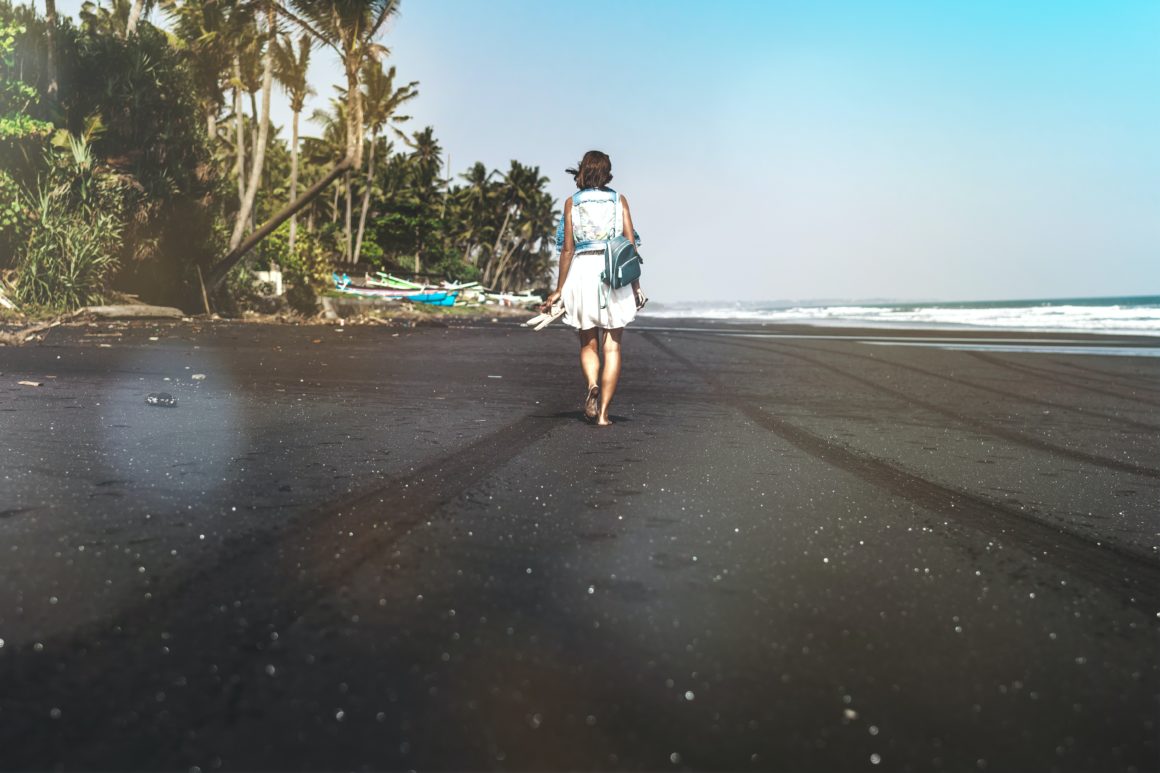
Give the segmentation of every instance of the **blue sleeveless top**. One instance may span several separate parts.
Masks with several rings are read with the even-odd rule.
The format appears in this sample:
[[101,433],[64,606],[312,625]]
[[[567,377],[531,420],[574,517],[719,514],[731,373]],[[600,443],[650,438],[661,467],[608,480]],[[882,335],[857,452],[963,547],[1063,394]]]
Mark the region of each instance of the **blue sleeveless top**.
[[[618,193],[612,189],[588,188],[576,192],[572,197],[572,229],[576,252],[603,250],[608,241],[623,233],[623,212]],[[565,240],[565,218],[562,214],[557,227],[556,242],[557,255],[562,252]],[[638,248],[640,244],[640,236],[634,231],[634,235]]]

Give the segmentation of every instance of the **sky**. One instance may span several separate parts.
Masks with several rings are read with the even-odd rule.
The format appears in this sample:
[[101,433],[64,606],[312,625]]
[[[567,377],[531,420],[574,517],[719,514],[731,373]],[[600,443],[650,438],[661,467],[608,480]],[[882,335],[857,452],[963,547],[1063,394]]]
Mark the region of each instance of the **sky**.
[[[502,171],[513,159],[540,167],[560,201],[575,189],[565,170],[591,148],[612,156],[615,187],[629,199],[643,241],[644,285],[651,298],[664,301],[857,300],[968,300],[1160,294],[1160,2],[1110,0],[1035,2],[781,1],[587,0],[583,3],[527,0],[404,0],[382,39],[402,81],[419,80],[420,97],[408,104],[412,130],[432,125],[457,174],[477,160]],[[343,77],[332,59],[319,55],[312,78],[321,107]],[[289,110],[279,97],[274,119],[288,127]],[[79,0],[57,3],[65,13]]]

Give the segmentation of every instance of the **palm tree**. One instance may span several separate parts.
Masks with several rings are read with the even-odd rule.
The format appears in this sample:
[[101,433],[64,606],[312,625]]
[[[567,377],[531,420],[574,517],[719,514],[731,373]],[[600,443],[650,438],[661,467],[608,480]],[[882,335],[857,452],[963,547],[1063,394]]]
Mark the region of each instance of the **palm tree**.
[[173,34],[179,46],[187,52],[186,60],[191,68],[198,93],[197,97],[202,107],[206,119],[207,135],[212,143],[218,140],[217,119],[225,103],[224,83],[234,55],[234,43],[230,25],[237,21],[231,12],[233,5],[215,0],[162,0],[164,10],[171,21]]
[[[365,111],[365,117],[370,129],[368,158],[366,168],[366,180],[362,199],[359,223],[352,259],[355,264],[359,261],[375,172],[375,149],[379,134],[385,126],[406,122],[410,117],[395,114],[402,104],[418,96],[416,80],[395,89],[394,82],[397,70],[393,65],[385,72],[377,61],[367,61],[364,67],[363,80]],[[391,126],[398,137],[405,137],[397,127]]]
[[107,9],[98,2],[87,0],[82,5],[80,12],[81,19],[92,28],[124,39],[134,34],[141,16],[149,14],[156,0],[111,0],[111,7]]
[[386,48],[374,42],[386,21],[398,12],[399,0],[289,0],[290,10],[282,8],[282,12],[297,22],[321,43],[333,49],[339,56],[347,81],[345,92],[347,99],[347,151],[352,157],[354,168],[361,167],[364,120],[360,77],[367,61],[376,61],[388,53]]
[[128,14],[125,31],[126,38],[134,34],[139,21],[143,14],[148,14],[154,4],[154,0],[133,0],[132,6]]
[[[289,35],[284,35],[281,41],[274,46],[274,74],[289,96],[292,113],[291,160],[291,174],[289,196],[289,201],[293,202],[297,197],[299,146],[299,118],[306,99],[314,91],[307,82],[307,75],[312,45],[312,41],[308,33],[304,33],[298,39],[297,54],[292,40]],[[296,214],[291,217],[288,244],[289,253],[293,254],[296,242],[297,218]]]
[[215,285],[221,282],[229,271],[246,252],[297,211],[306,205],[332,182],[350,169],[360,169],[362,161],[363,114],[360,84],[361,70],[364,60],[381,58],[388,50],[374,42],[387,20],[398,12],[399,0],[289,0],[289,6],[277,4],[277,11],[298,24],[319,42],[335,50],[339,55],[347,81],[346,154],[323,178],[231,250],[209,273],[209,282]]
[[[346,152],[347,100],[342,95],[342,88],[336,88],[341,98],[332,98],[330,111],[315,110],[310,119],[323,127],[322,143],[314,148],[326,147],[341,155]],[[340,195],[345,204],[345,213],[343,237],[341,245],[342,262],[349,262],[352,254],[352,177],[353,169],[349,166],[344,170],[342,184],[335,189],[332,222],[337,221],[339,211],[338,204]]]
[[[509,253],[506,264],[499,269],[495,279],[496,285],[504,292],[542,279],[551,268],[552,240],[550,235],[554,234],[557,215],[552,197],[541,189],[527,190],[527,201],[521,209],[520,218],[515,230],[519,239]],[[546,184],[546,178],[539,179]]]
[[[418,200],[420,212],[425,213],[429,212],[435,197],[443,183],[439,178],[439,173],[442,162],[442,149],[434,135],[434,128],[429,126],[415,133],[409,143],[413,149],[409,161],[413,172],[412,177],[415,196]],[[426,247],[419,225],[416,225],[416,252],[414,262],[414,269],[417,274],[421,271],[421,259]]]
[[[275,0],[261,0],[265,16],[267,42],[262,55],[262,73],[261,86],[262,102],[260,116],[255,116],[258,121],[258,134],[254,149],[254,156],[250,168],[248,181],[240,180],[242,197],[229,244],[231,251],[236,250],[241,243],[252,211],[260,183],[270,125],[269,119],[273,74],[273,50],[277,35]],[[243,171],[241,151],[244,140],[240,113],[235,118],[238,124],[238,137],[239,149],[238,164],[239,172]],[[240,75],[240,66],[235,58],[235,75]],[[237,104],[240,112],[240,100],[234,99]]]
[[78,14],[84,27],[97,33],[123,38],[131,9],[129,0],[111,0],[110,8],[106,8],[98,2],[87,0],[82,5]]
[[[310,162],[319,165],[332,161],[335,157],[344,157],[346,146],[346,101],[332,98],[330,111],[317,109],[312,113],[311,121],[322,127],[321,138],[306,138],[304,145]],[[337,222],[339,209],[338,204],[339,194],[346,191],[346,184],[336,187],[331,213],[331,222]]]
[[[517,266],[544,233],[544,218],[543,190],[549,179],[540,175],[539,167],[527,167],[514,160],[504,180],[502,190],[505,203],[505,219],[499,233],[484,275],[484,284],[496,283],[508,273],[513,260]],[[549,197],[548,212],[551,207]]]
[[468,263],[478,261],[477,246],[485,240],[490,232],[489,225],[490,216],[494,207],[497,185],[490,180],[497,172],[487,170],[483,163],[477,161],[467,172],[460,175],[468,186],[452,190],[452,200],[457,206],[458,217],[453,219],[462,229],[459,237],[463,245],[463,262]]

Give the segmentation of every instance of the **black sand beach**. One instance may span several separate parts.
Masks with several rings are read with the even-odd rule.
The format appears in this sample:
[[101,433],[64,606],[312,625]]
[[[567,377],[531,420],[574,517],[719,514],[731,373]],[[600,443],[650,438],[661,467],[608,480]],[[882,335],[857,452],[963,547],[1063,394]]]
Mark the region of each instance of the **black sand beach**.
[[[625,336],[626,366],[609,430],[584,424],[574,338],[560,328],[534,334],[509,322],[411,328],[169,324],[57,329],[42,343],[0,352],[0,769],[307,769],[1152,770],[1160,768],[1160,453],[1160,358],[1073,354],[1070,346],[1156,347],[1156,339],[742,326],[645,319]],[[1008,351],[938,349],[930,340],[1017,347]],[[145,406],[145,394],[165,390],[179,400],[176,409]]]

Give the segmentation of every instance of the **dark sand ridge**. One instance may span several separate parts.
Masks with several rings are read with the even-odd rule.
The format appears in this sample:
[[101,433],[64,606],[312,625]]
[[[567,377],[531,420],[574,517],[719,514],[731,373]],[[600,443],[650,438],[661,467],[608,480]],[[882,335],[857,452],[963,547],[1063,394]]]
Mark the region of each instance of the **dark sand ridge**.
[[[626,377],[607,432],[581,424],[573,340],[562,331],[533,334],[513,327],[326,330],[222,325],[195,334],[186,325],[129,330],[108,349],[79,331],[55,331],[44,346],[0,351],[0,487],[0,750],[0,766],[135,768],[577,768],[583,767],[844,769],[882,767],[1099,770],[1156,768],[1158,580],[1157,359],[963,352],[876,346],[845,339],[764,339],[657,330],[629,335]],[[143,394],[165,388],[180,398],[177,410],[146,409]],[[48,377],[41,389],[15,386],[18,379]]]

